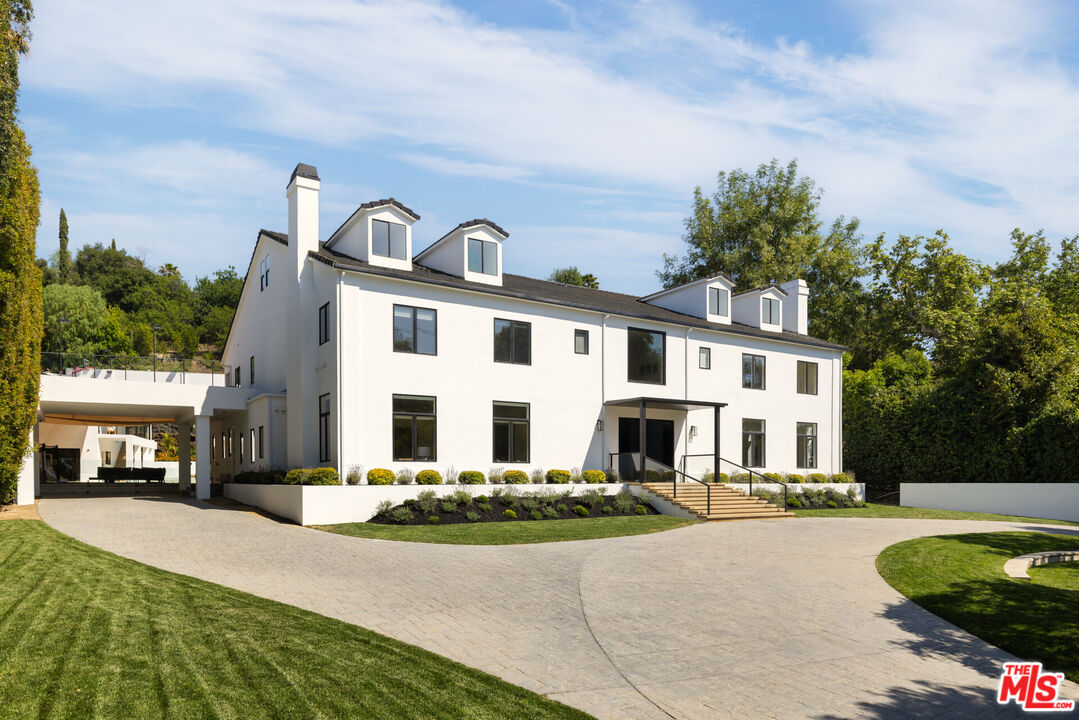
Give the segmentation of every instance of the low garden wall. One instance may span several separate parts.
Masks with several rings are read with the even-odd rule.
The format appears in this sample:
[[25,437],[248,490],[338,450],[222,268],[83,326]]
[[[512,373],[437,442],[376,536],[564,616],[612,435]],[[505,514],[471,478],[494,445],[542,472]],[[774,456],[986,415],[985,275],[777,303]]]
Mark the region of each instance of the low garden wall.
[[900,502],[901,506],[979,512],[1074,521],[1079,522],[1079,483],[900,483]]
[[539,492],[552,494],[570,491],[576,495],[592,489],[607,495],[616,494],[626,486],[621,483],[585,484],[587,483],[499,485],[488,484],[476,485],[344,485],[328,486],[266,485],[226,483],[224,489],[225,497],[259,508],[302,525],[325,525],[354,522],[366,522],[374,516],[379,503],[387,499],[396,505],[426,490],[434,490],[440,497],[461,490],[469,492],[474,496],[491,494],[494,489],[514,488],[521,493]]
[[[865,483],[790,483],[786,485],[790,496],[804,489],[820,490],[833,489],[841,493],[847,493],[851,487],[855,489],[855,500],[865,501]],[[783,484],[763,482],[759,483],[754,482],[752,486],[753,490],[766,490],[777,493],[782,493]],[[727,486],[748,493],[751,486],[747,483],[728,483]]]

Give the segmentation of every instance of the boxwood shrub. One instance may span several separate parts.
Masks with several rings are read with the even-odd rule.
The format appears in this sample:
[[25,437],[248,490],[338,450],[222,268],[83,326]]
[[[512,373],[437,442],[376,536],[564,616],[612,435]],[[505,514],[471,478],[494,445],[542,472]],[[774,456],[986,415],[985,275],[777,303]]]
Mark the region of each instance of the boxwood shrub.
[[735,473],[730,480],[734,483],[741,484],[748,483],[750,480],[750,473]]
[[437,485],[442,483],[442,476],[438,471],[431,469],[426,469],[419,472],[415,477],[416,484],[425,485]]
[[390,485],[394,483],[396,479],[395,475],[391,470],[383,468],[373,468],[367,472],[367,481],[369,485]]
[[508,470],[502,476],[502,481],[506,484],[525,484],[529,482],[529,476],[524,471],[518,470]]
[[802,475],[794,473],[789,473],[786,478],[786,482],[791,483],[806,483],[806,478]]
[[585,470],[582,474],[582,478],[585,483],[596,484],[605,483],[607,478],[605,472],[598,470]]
[[828,482],[828,476],[822,473],[813,473],[808,475],[807,481],[811,483],[824,483]]
[[317,468],[309,469],[305,478],[301,484],[315,486],[342,485],[341,479],[336,469],[331,467],[321,467]]
[[559,469],[552,469],[547,471],[546,476],[547,483],[556,484],[564,484],[569,482],[570,478],[570,474],[568,471]]
[[462,471],[458,476],[458,483],[463,484],[484,484],[486,477],[483,472],[471,470],[473,471]]
[[852,483],[853,479],[845,473],[836,473],[831,476],[830,482],[835,483]]
[[770,473],[763,473],[763,477],[769,481],[776,482],[783,482],[783,478],[780,474],[776,473],[768,472]]
[[239,484],[262,484],[275,485],[284,484],[285,478],[285,472],[277,470],[271,470],[267,471],[250,471],[238,473],[233,477],[232,482]]

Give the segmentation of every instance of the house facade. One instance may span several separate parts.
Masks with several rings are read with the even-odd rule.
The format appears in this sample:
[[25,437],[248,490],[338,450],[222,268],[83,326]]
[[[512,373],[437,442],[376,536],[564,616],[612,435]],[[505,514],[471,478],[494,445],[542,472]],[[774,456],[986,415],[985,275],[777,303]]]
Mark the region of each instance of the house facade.
[[344,475],[353,467],[468,470],[556,468],[609,469],[632,475],[643,441],[648,458],[696,477],[715,470],[732,473],[745,466],[762,472],[841,472],[842,348],[808,335],[809,289],[801,279],[734,294],[732,280],[723,274],[643,297],[547,282],[504,272],[505,253],[514,251],[508,232],[488,219],[465,221],[427,248],[414,248],[411,229],[422,218],[395,199],[363,203],[324,243],[319,241],[317,170],[301,163],[288,182],[289,232],[259,231],[224,355],[232,385],[250,390],[245,411],[217,416],[210,422],[211,475],[216,483],[246,470],[333,465]]

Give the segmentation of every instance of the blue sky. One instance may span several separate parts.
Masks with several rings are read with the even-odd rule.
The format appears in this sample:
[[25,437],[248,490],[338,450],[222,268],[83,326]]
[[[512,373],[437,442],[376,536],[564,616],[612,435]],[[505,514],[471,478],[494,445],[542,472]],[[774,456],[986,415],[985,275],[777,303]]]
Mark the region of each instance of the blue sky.
[[573,264],[598,276],[604,288],[643,295],[656,289],[662,254],[680,252],[682,225],[695,185],[712,192],[717,171],[793,158],[824,189],[823,218],[857,215],[867,236],[948,232],[959,249],[989,262],[1007,255],[1010,229],[1045,230],[1053,240],[1079,232],[1079,55],[1075,45],[1079,9],[1067,2],[649,2],[477,1],[456,4],[415,0],[388,2],[246,0],[176,3],[52,0],[37,3],[31,55],[23,61],[21,113],[40,173],[43,201],[38,254],[55,252],[59,207],[70,217],[72,246],[113,239],[152,265],[174,262],[189,280],[231,263],[243,273],[258,227],[286,230],[285,183],[296,162],[315,163],[322,177],[321,232],[324,239],[360,202],[392,195],[423,216],[414,229],[417,251],[466,218],[489,217],[509,231],[506,270],[543,278],[553,267]]

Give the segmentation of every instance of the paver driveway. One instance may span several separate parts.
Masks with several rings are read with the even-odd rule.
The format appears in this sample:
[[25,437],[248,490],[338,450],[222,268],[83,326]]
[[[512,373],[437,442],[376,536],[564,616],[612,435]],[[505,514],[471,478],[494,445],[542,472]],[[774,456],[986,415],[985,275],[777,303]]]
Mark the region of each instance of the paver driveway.
[[[924,611],[887,587],[874,568],[875,555],[892,543],[917,536],[955,532],[1050,528],[1020,524],[920,520],[804,518],[796,520],[702,524],[654,535],[523,546],[462,546],[402,543],[352,538],[278,523],[253,514],[174,498],[45,499],[38,505],[43,519],[64,533],[132,559],[288,603],[363,626],[418,645],[605,718],[836,717],[985,717],[1020,714],[1014,706],[999,708],[992,699],[1000,664],[1010,656]],[[1062,696],[1079,700],[1079,688],[1069,683]]]

